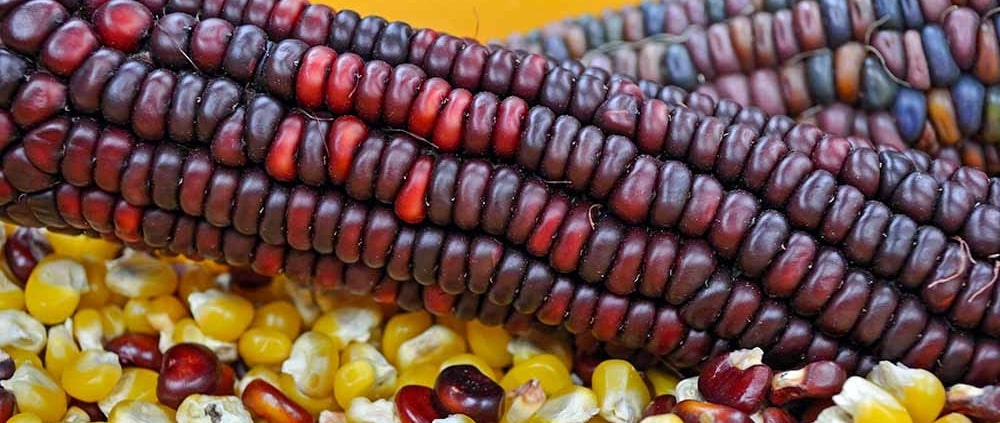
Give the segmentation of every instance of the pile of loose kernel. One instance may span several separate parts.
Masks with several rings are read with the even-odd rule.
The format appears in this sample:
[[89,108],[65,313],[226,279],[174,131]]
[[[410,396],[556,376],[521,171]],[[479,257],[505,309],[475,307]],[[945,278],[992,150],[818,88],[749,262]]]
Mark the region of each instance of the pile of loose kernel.
[[865,378],[849,377],[833,362],[815,362],[800,370],[776,372],[761,362],[760,349],[733,352],[706,362],[699,377],[682,379],[664,367],[640,371],[625,361],[577,354],[564,338],[509,334],[505,329],[422,312],[406,312],[370,299],[312,290],[279,277],[270,279],[245,271],[173,257],[155,257],[99,240],[7,226],[2,228],[4,272],[0,274],[0,385],[0,423],[67,422],[193,422],[450,423],[473,422],[538,423],[790,422],[795,421],[846,422],[910,421],[916,423],[990,421],[1000,420],[1000,388],[958,385],[948,390],[931,373],[882,362]]

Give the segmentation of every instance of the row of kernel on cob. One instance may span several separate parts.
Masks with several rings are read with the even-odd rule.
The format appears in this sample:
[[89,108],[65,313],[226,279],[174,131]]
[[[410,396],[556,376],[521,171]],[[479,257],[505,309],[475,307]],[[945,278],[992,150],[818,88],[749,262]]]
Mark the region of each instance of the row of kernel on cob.
[[798,370],[775,372],[761,362],[761,350],[744,350],[722,355],[705,364],[698,377],[682,379],[668,369],[656,366],[641,372],[626,361],[573,352],[563,338],[527,333],[512,335],[503,329],[427,313],[402,311],[387,297],[378,301],[307,289],[280,277],[272,279],[215,265],[124,250],[106,241],[11,227],[3,249],[6,267],[0,290],[0,322],[9,329],[0,335],[0,422],[245,422],[469,422],[759,422],[867,422],[900,421],[953,423],[997,420],[1000,389],[957,385],[948,390],[930,373],[883,361],[865,378],[848,376],[834,362],[820,361]]

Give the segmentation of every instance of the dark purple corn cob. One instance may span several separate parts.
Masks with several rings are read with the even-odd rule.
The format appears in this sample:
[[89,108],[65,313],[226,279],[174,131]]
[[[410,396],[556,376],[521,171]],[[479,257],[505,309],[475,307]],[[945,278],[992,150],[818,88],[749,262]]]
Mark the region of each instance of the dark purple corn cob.
[[[828,137],[813,127],[789,125],[720,101],[707,119],[692,111],[599,86],[586,120],[574,114],[563,82],[541,83],[501,96],[432,77],[435,60],[402,66],[365,58],[369,37],[353,38],[361,54],[340,54],[328,47],[311,47],[284,28],[312,7],[298,2],[281,3],[265,18],[266,29],[175,13],[144,27],[143,9],[126,0],[99,6],[136,18],[131,28],[109,36],[95,18],[98,44],[82,62],[62,52],[43,64],[38,50],[60,26],[21,38],[38,40],[0,53],[0,97],[3,156],[0,178],[0,216],[18,224],[121,240],[129,245],[248,266],[266,275],[281,272],[318,286],[346,289],[497,324],[560,326],[624,352],[637,347],[682,367],[695,366],[706,357],[739,346],[769,347],[769,361],[782,368],[817,359],[834,359],[859,372],[884,357],[931,369],[948,380],[985,384],[999,377],[989,359],[997,354],[1000,312],[996,307],[997,184],[971,169],[951,167],[916,153],[874,151],[865,140]],[[543,61],[529,75],[559,74]],[[628,90],[669,92],[646,84]],[[274,43],[262,33],[296,38]],[[128,59],[122,52],[137,48],[141,53]]]

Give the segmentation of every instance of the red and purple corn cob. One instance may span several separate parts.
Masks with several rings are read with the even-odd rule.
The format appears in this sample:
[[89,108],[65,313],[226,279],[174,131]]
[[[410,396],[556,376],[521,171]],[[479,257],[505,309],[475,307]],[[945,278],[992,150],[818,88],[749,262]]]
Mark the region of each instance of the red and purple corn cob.
[[[399,52],[375,41],[393,25],[359,19],[353,35],[335,35],[349,25],[328,9],[322,38],[296,22],[316,7],[297,2],[280,2],[259,25],[229,23],[249,19],[223,4],[213,12],[227,19],[198,19],[178,11],[158,18],[139,2],[116,0],[96,7],[92,20],[75,19],[54,0],[35,0],[7,9],[0,28],[6,48],[0,56],[0,101],[4,149],[0,197],[2,217],[15,223],[120,240],[135,247],[216,260],[270,274],[284,272],[301,281],[363,293],[493,323],[558,326],[622,349],[641,349],[681,367],[695,367],[706,357],[735,347],[769,347],[768,360],[783,368],[818,359],[835,359],[849,369],[862,370],[883,357],[934,370],[946,380],[988,384],[1000,377],[994,358],[1000,351],[996,255],[1000,249],[1000,193],[996,179],[907,151],[875,151],[866,140],[831,137],[807,125],[793,125],[733,106],[704,115],[643,94],[673,91],[617,79],[595,71],[555,68],[538,56],[523,56],[450,38],[421,53],[415,32],[402,31]],[[469,50],[515,60],[507,81],[495,73],[467,74],[450,61]],[[91,34],[93,42],[60,51],[52,40],[71,31]],[[17,33],[11,21],[25,13],[52,24]],[[167,3],[166,10],[209,6]],[[110,29],[110,15],[130,24]]]

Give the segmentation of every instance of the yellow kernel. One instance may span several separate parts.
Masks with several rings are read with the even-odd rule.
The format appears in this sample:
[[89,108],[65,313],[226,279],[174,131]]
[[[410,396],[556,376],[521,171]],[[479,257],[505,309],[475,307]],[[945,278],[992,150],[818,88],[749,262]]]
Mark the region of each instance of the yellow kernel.
[[598,398],[600,409],[599,414],[607,420],[614,422],[628,422],[640,419],[644,408],[651,400],[648,388],[637,370],[629,362],[622,360],[613,359],[603,361],[595,368],[592,379],[592,389]]
[[188,299],[192,315],[200,328],[208,336],[226,342],[236,341],[249,326],[253,319],[254,313],[253,304],[241,297],[214,289],[208,291],[191,294]]
[[109,303],[115,303],[120,300],[123,305],[126,298],[112,292],[108,287],[105,280],[107,272],[106,262],[102,261],[98,262],[96,261],[84,260],[81,264],[85,267],[89,288],[87,291],[82,293],[78,308],[99,308]]
[[599,410],[598,400],[594,392],[584,387],[570,385],[549,399],[528,419],[526,423],[583,423],[589,421],[598,414]]
[[24,292],[22,288],[13,282],[4,273],[0,272],[0,310],[24,310],[25,308]]
[[959,413],[950,413],[943,416],[934,421],[934,423],[972,423],[972,420],[965,416]]
[[38,354],[14,347],[3,347],[2,350],[9,355],[14,362],[16,367],[19,367],[25,363],[30,363],[38,368],[43,368],[43,363]]
[[328,410],[340,408],[336,403],[332,393],[325,397],[316,398],[304,393],[298,388],[296,383],[290,375],[284,374],[280,374],[278,380],[278,386],[281,391],[293,401],[299,404],[311,414],[315,416],[324,410]]
[[502,418],[501,423],[523,423],[529,419],[545,402],[547,397],[537,380],[532,380],[525,384],[508,393],[506,404],[506,410]]
[[462,414],[453,414],[441,419],[437,419],[432,423],[477,423],[471,418],[466,415]]
[[277,330],[289,336],[298,336],[301,330],[302,320],[298,313],[297,309],[288,301],[281,300],[269,303],[257,309],[251,327],[266,328]]
[[47,232],[47,237],[56,254],[79,258],[92,261],[99,262],[111,260],[117,257],[121,250],[121,245],[98,238],[95,238],[84,235],[69,235]]
[[67,257],[55,255],[50,255],[39,262],[32,272],[25,285],[24,298],[26,308],[29,313],[43,323],[51,325],[63,322],[73,314],[79,304],[82,292],[88,289],[86,270],[79,262]]
[[385,326],[382,337],[382,349],[385,356],[391,363],[398,364],[397,358],[399,346],[410,339],[417,336],[431,326],[432,323],[430,314],[425,311],[418,311],[398,314],[390,318]]
[[123,314],[127,331],[131,332],[147,334],[152,334],[157,331],[150,323],[148,319],[151,309],[149,300],[145,298],[130,298],[124,306]]
[[85,402],[96,402],[106,397],[112,392],[122,375],[123,371],[116,353],[89,350],[83,352],[64,369],[61,377],[62,385],[68,395]]
[[159,375],[157,372],[147,369],[135,367],[124,368],[122,375],[110,393],[98,401],[99,408],[107,415],[111,413],[115,406],[121,402],[128,400],[139,400],[152,403],[157,403],[156,390]]
[[177,423],[223,423],[252,423],[253,419],[240,398],[233,396],[219,396],[195,394],[184,399],[177,409]]
[[36,414],[28,412],[21,412],[11,417],[7,421],[7,423],[43,423],[43,419]]
[[162,295],[154,298],[149,302],[150,308],[150,315],[147,319],[151,322],[158,317],[164,318],[172,322],[176,322],[186,317],[189,317],[187,308],[179,298],[173,295]]
[[150,402],[138,400],[127,400],[121,402],[112,409],[108,416],[108,423],[133,423],[137,422],[150,423],[175,423],[175,412],[171,409],[161,405]]
[[430,363],[439,364],[448,358],[466,352],[465,342],[459,334],[441,325],[434,325],[413,338],[408,340],[400,345],[397,358],[399,369],[406,369],[412,366],[423,363]]
[[449,358],[442,362],[439,367],[439,371],[451,366],[460,365],[471,365],[475,367],[486,376],[494,380],[497,380],[497,376],[494,371],[484,359],[477,355],[467,353],[465,354],[460,354]]
[[374,307],[364,307],[344,306],[325,313],[316,320],[312,327],[313,331],[320,332],[332,338],[341,345],[346,345],[353,341],[362,342],[368,342],[372,336],[372,331],[380,325],[382,319],[381,310]]
[[107,341],[125,333],[126,329],[124,312],[121,307],[111,304],[100,308],[99,310],[101,321],[103,340]]
[[394,393],[397,382],[397,371],[379,351],[372,344],[357,342],[352,342],[341,352],[340,363],[347,363],[361,360],[366,361],[373,366],[375,373],[375,382],[371,393],[373,397],[385,398],[390,397]]
[[654,368],[646,371],[646,376],[653,388],[654,396],[666,395],[668,394],[673,395],[680,380],[678,376],[674,373],[661,368]]
[[513,359],[512,355],[507,351],[506,347],[511,338],[508,332],[503,328],[499,326],[488,326],[481,323],[477,320],[467,322],[466,330],[469,346],[473,353],[480,357],[491,367],[507,367],[512,363]]
[[296,385],[303,393],[315,398],[325,398],[332,395],[334,387],[334,382],[332,377],[339,366],[339,356],[336,342],[324,334],[312,331],[304,333],[297,338],[293,345],[289,358],[282,363],[281,372],[293,377]]
[[430,387],[434,387],[437,376],[439,373],[439,366],[432,363],[423,363],[411,367],[402,371],[397,380],[396,390],[408,385],[416,385]]
[[187,299],[189,295],[193,293],[206,291],[215,287],[215,278],[213,274],[202,266],[196,265],[190,265],[185,267],[179,278],[178,287],[178,296],[182,299]]
[[104,330],[101,313],[96,309],[85,308],[77,311],[73,318],[73,333],[76,340],[82,350],[95,349],[103,349]]
[[501,379],[500,384],[505,390],[509,391],[517,388],[532,379],[537,379],[548,396],[560,391],[571,384],[571,380],[569,371],[559,358],[550,354],[541,354],[514,365]]
[[8,380],[0,381],[0,386],[14,395],[18,409],[22,412],[35,414],[45,422],[57,421],[64,415],[68,407],[66,395],[57,383],[44,370],[27,361],[16,369],[14,375]]
[[358,360],[347,363],[339,368],[336,373],[334,378],[335,382],[334,394],[337,402],[341,407],[347,408],[353,399],[359,397],[367,397],[374,386],[375,380],[375,369],[370,362],[363,360]]
[[32,316],[22,311],[16,310],[4,310],[0,312],[0,331],[0,347],[5,348],[12,347],[28,351],[37,354],[44,348],[46,341],[46,331],[42,323]]
[[292,342],[287,335],[275,329],[265,328],[250,328],[239,338],[238,347],[239,354],[247,365],[253,366],[261,364],[266,365],[270,365],[279,364],[289,356],[292,346]]
[[70,406],[62,418],[60,423],[87,423],[91,422],[90,416],[84,410],[79,407],[75,406]]
[[882,361],[868,374],[867,379],[894,396],[908,412],[915,423],[932,423],[940,414],[945,404],[945,388],[939,379],[932,373],[926,370],[909,368],[904,365]]
[[168,263],[144,253],[132,253],[111,262],[104,280],[111,291],[129,298],[146,298],[173,293],[177,289],[178,279],[176,273]]
[[647,417],[641,420],[639,423],[683,423],[683,420],[678,416],[674,414],[661,414]]
[[80,350],[74,341],[67,325],[65,325],[54,326],[49,329],[48,336],[48,342],[45,351],[45,368],[54,379],[60,379],[64,369],[80,355]]
[[512,354],[514,365],[530,359],[535,356],[542,354],[548,354],[556,356],[563,364],[567,368],[573,368],[573,351],[570,345],[563,339],[558,339],[554,337],[517,337],[510,340],[507,345],[507,351]]
[[892,395],[873,383],[861,377],[854,376],[847,379],[840,393],[833,397],[834,402],[853,417],[854,422],[863,423],[888,422],[911,423],[912,419],[907,411]]

